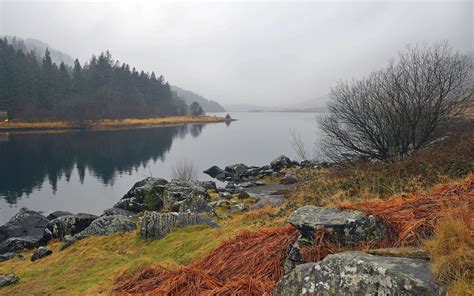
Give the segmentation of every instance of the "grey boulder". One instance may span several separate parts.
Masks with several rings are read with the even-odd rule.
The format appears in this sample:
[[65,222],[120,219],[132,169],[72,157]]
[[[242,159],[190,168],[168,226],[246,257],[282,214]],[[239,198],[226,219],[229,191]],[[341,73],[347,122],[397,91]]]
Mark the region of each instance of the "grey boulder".
[[101,236],[115,233],[124,232],[128,232],[133,231],[136,227],[135,223],[129,217],[121,215],[112,215],[108,216],[104,216],[100,217],[92,222],[89,226],[77,235],[84,236]]
[[45,236],[49,235],[53,238],[58,238],[63,239],[67,235],[73,235],[80,232],[88,227],[94,220],[98,218],[97,216],[90,214],[81,213],[79,214],[62,216],[51,221],[48,224],[45,231]]
[[270,165],[273,170],[278,171],[282,169],[283,168],[291,167],[292,165],[292,163],[290,159],[284,155],[282,155],[271,161]]
[[0,254],[0,262],[1,262],[13,259],[17,257],[21,259],[24,258],[23,256],[18,253],[14,252],[6,252],[8,253]]
[[180,203],[179,211],[181,212],[198,213],[206,213],[211,215],[215,215],[214,209],[212,207],[209,201],[209,198],[201,195],[196,195],[198,196],[188,196],[185,200]]
[[25,236],[23,237],[12,237],[7,239],[0,243],[0,254],[11,252],[20,251],[26,249],[32,249],[38,247],[41,243],[41,238],[37,237]]
[[119,208],[111,208],[104,210],[102,216],[105,216],[120,215],[125,216],[131,218],[137,215],[135,214],[137,213],[130,211]]
[[[215,166],[215,165],[204,171],[202,172],[213,178],[222,179],[225,179],[228,175],[229,177],[229,173],[224,170],[223,170],[217,166]],[[218,177],[219,175],[219,178]]]
[[38,212],[30,210],[26,208],[21,208],[18,213],[14,216],[5,224],[0,227],[0,242],[4,241],[9,238],[18,237],[35,237],[39,240],[43,235],[43,231],[49,221],[45,216]]
[[193,213],[163,213],[146,211],[143,216],[141,221],[140,234],[143,239],[162,239],[169,233],[175,229],[185,227],[196,225],[207,225],[211,227],[218,227],[218,224],[213,220],[205,216]]
[[65,242],[61,249],[63,250],[70,246],[79,240],[83,239],[90,236],[102,236],[111,234],[116,233],[133,231],[136,227],[136,224],[129,217],[121,215],[109,215],[107,216],[102,216],[93,221],[88,227],[79,233],[73,236],[69,235],[65,237]]
[[67,211],[55,211],[51,213],[46,217],[50,221],[60,217],[69,215],[73,215],[73,214]]
[[35,261],[47,256],[51,255],[52,253],[52,252],[49,248],[45,247],[39,247],[34,253],[31,258],[31,261]]
[[291,174],[287,173],[289,174],[285,174],[285,175],[281,180],[281,184],[293,184],[298,182],[298,180],[295,175]]
[[389,257],[375,256],[360,252],[347,252],[329,255],[320,262],[307,263],[296,266],[294,270],[282,277],[273,290],[273,295],[437,295],[445,293],[435,283],[431,275],[429,261],[418,259]]
[[0,274],[0,287],[3,287],[15,284],[16,283],[20,280],[19,279],[15,274]]
[[366,215],[360,211],[344,210],[312,206],[305,206],[296,210],[290,217],[288,222],[300,230],[302,237],[312,239],[316,229],[322,227],[330,239],[341,245],[355,245],[361,242],[365,242],[378,241],[384,238],[386,234],[386,228],[382,221],[374,216],[370,215]]

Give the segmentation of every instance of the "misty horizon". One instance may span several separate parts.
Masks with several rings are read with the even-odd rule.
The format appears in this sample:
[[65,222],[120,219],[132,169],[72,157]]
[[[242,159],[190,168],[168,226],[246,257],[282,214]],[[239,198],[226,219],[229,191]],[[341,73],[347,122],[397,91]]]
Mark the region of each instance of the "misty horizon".
[[41,40],[50,46],[80,60],[81,64],[103,51],[109,50],[114,58],[140,70],[161,75],[172,84],[194,92],[223,105],[285,106],[311,103],[315,106],[324,106],[328,91],[337,81],[362,77],[384,66],[409,44],[425,44],[447,40],[453,49],[472,54],[473,49],[472,36],[472,2],[420,2],[416,3],[370,2],[252,3],[199,3],[139,2],[135,3],[85,2],[24,2],[2,1],[0,5],[0,34]]

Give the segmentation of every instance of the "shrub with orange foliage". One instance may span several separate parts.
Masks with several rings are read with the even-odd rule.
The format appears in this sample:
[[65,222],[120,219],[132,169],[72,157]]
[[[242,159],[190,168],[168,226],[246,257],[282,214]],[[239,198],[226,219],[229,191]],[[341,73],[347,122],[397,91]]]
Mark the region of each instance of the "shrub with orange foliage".
[[254,232],[245,232],[230,240],[224,242],[204,258],[195,261],[187,267],[182,267],[175,270],[170,270],[163,268],[144,270],[131,278],[118,277],[116,292],[123,295],[132,294],[187,295],[260,295],[269,294],[282,273],[282,265],[293,243],[298,235],[298,231],[291,225],[283,227],[266,229]]

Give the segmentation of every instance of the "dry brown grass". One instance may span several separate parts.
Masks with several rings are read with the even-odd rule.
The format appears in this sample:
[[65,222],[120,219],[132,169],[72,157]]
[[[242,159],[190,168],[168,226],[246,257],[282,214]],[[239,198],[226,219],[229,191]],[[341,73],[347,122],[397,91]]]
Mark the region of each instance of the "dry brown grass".
[[314,205],[335,207],[342,202],[356,202],[362,198],[367,199],[387,199],[397,195],[409,195],[413,193],[428,194],[435,185],[452,181],[466,176],[474,171],[474,121],[460,123],[449,137],[415,154],[405,158],[388,162],[377,162],[361,161],[346,163],[335,168],[314,170],[315,169],[306,169],[299,172],[301,178],[305,177],[310,180],[297,188],[291,197],[294,207],[310,204]]
[[201,259],[195,261],[188,266],[172,270],[164,268],[146,269],[132,277],[121,276],[117,278],[117,284],[116,293],[121,294],[182,295],[259,295],[270,294],[282,271],[282,265],[292,244],[296,239],[298,232],[294,227],[289,226],[265,229],[254,232],[245,232],[223,243],[208,255]]
[[453,215],[459,215],[464,211],[468,210],[472,218],[474,214],[474,175],[468,175],[464,180],[436,186],[432,193],[427,195],[419,194],[413,194],[409,196],[400,196],[384,201],[383,200],[373,201],[368,200],[339,206],[343,209],[349,209],[360,210],[368,214],[374,215],[383,219],[388,229],[389,233],[388,241],[393,242],[396,246],[413,245],[419,244],[422,240],[431,237],[438,222],[443,218]]
[[458,215],[452,215],[447,217],[435,227],[435,233],[434,237],[424,242],[424,245],[427,249],[432,259],[432,270],[437,280],[448,286],[448,291],[450,295],[464,295],[468,291],[474,292],[474,235],[473,220],[472,213],[466,211]]
[[34,122],[18,121],[0,122],[0,131],[4,131],[45,130],[64,130],[87,129],[99,130],[110,129],[144,128],[148,127],[163,126],[178,125],[190,123],[211,123],[229,121],[223,117],[211,116],[174,116],[172,117],[149,118],[137,119],[121,119],[117,120],[111,119],[77,121],[48,121]]

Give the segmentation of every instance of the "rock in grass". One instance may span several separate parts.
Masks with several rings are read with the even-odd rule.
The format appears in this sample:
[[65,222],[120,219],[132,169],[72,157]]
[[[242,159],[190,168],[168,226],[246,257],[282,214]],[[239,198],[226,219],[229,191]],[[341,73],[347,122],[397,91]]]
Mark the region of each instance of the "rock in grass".
[[278,171],[283,168],[290,167],[292,166],[292,163],[290,159],[284,155],[282,155],[271,161],[270,165],[273,170]]
[[0,287],[3,287],[15,284],[16,283],[20,280],[19,279],[15,274],[0,274]]
[[361,242],[379,241],[384,238],[386,234],[386,229],[382,221],[371,215],[366,215],[360,211],[344,210],[312,206],[305,206],[296,210],[291,216],[287,222],[299,229],[303,238],[312,239],[317,227],[324,227],[326,233],[331,240],[341,245],[355,245]]
[[20,254],[15,252],[6,252],[8,253],[0,254],[0,262],[1,262],[13,259],[13,258],[17,257],[21,259],[25,258]]
[[92,222],[86,229],[79,233],[80,236],[101,236],[115,233],[124,232],[128,232],[132,231],[137,228],[135,224],[131,218],[121,215],[111,215],[109,216],[104,216],[100,217]]
[[47,256],[48,256],[52,254],[52,252],[49,248],[45,247],[39,247],[32,256],[31,259],[31,261],[35,261]]
[[93,221],[88,227],[79,233],[73,236],[65,236],[65,242],[61,249],[62,250],[67,248],[76,242],[87,237],[92,236],[102,236],[111,234],[116,233],[133,231],[136,227],[136,225],[131,218],[126,216],[120,215],[110,215],[108,216],[102,216]]
[[63,239],[67,235],[73,235],[80,232],[88,227],[94,220],[98,218],[97,216],[89,214],[80,213],[76,215],[68,215],[59,217],[49,222],[46,228],[45,235],[49,235],[53,238],[58,238]]
[[4,241],[0,244],[0,253],[14,252],[26,249],[32,249],[39,246],[41,241],[41,238],[37,237],[33,237],[28,236],[24,237],[15,237],[9,238]]
[[185,200],[180,203],[179,210],[180,212],[199,213],[206,213],[211,215],[215,215],[215,212],[211,205],[208,197],[207,196],[199,195],[189,195]]
[[298,180],[294,174],[291,174],[287,173],[281,180],[281,184],[293,184],[298,182]]
[[218,224],[213,220],[205,216],[193,213],[168,213],[150,212],[148,211],[144,213],[141,222],[141,229],[140,234],[143,239],[161,239],[175,229],[195,225],[208,225],[212,227],[218,227]]
[[443,294],[443,290],[436,285],[431,275],[429,261],[418,259],[375,256],[360,252],[347,252],[329,255],[323,261],[298,265],[292,272],[282,277],[273,290],[273,295],[401,295],[436,295]]

